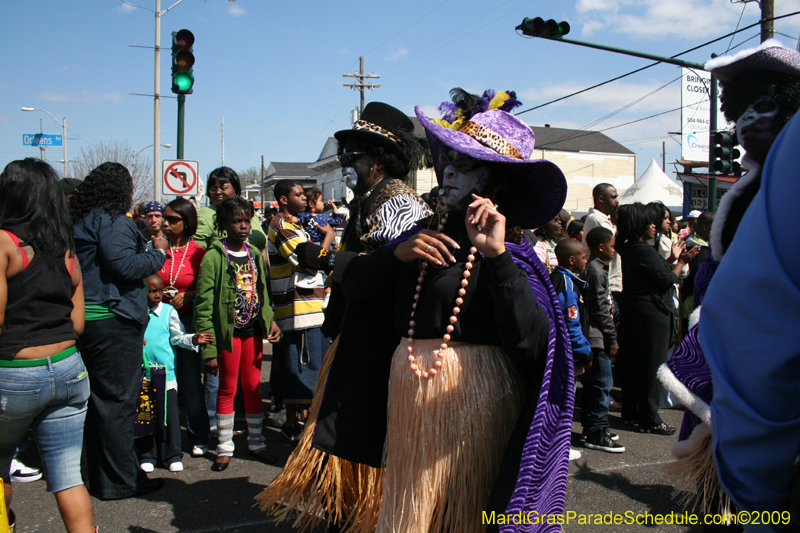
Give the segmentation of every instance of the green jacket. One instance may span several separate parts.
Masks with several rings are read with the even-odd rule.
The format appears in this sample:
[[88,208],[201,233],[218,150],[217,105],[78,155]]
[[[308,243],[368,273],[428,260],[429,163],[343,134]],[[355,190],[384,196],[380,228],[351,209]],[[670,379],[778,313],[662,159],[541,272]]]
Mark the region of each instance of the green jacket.
[[[199,209],[197,213],[198,219],[198,226],[193,238],[198,245],[207,250],[211,250],[211,245],[226,236],[225,232],[218,232],[214,225],[216,217],[216,206],[213,205]],[[257,247],[260,252],[266,248],[267,238],[263,231],[258,215],[254,215],[251,221],[251,233],[248,238],[248,242]]]
[[[214,333],[215,342],[200,346],[200,354],[205,359],[216,358],[219,350],[232,351],[232,339],[234,334],[236,289],[235,281],[231,275],[223,244],[218,240],[212,244],[202,261],[197,281],[197,290],[194,303],[194,331],[198,333]],[[259,271],[258,288],[262,304],[260,316],[262,329],[266,335],[274,315],[266,289],[266,268],[262,256],[254,246],[248,245]]]

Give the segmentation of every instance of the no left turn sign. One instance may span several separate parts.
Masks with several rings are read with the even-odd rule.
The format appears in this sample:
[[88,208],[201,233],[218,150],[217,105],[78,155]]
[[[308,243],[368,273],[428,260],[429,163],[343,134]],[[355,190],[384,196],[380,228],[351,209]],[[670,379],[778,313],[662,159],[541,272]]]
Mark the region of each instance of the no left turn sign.
[[194,196],[198,194],[199,190],[198,185],[198,173],[199,166],[197,161],[183,160],[162,160],[162,167],[163,190],[165,194]]

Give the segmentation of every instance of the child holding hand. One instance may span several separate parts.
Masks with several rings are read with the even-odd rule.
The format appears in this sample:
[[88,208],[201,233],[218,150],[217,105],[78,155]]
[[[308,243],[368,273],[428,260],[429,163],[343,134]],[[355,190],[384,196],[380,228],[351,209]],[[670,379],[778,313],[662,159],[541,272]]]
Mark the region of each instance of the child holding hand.
[[162,302],[164,288],[163,279],[156,273],[145,279],[148,291],[149,321],[144,337],[146,358],[152,363],[165,366],[167,371],[166,412],[166,426],[153,435],[137,439],[136,444],[139,454],[141,470],[148,473],[153,471],[157,462],[165,464],[170,472],[179,472],[183,470],[181,446],[181,432],[178,406],[177,381],[175,373],[176,359],[175,345],[197,352],[200,345],[215,341],[211,333],[187,334],[179,318],[176,310],[169,304]]

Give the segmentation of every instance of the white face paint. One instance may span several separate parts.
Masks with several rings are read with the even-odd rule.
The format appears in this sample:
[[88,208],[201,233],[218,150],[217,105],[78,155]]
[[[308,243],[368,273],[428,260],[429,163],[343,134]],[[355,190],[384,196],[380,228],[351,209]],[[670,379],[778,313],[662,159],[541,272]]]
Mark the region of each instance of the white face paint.
[[776,118],[780,108],[769,96],[762,96],[750,105],[747,110],[736,120],[736,128],[737,138],[739,142],[751,156],[761,160],[766,159],[766,154],[780,131],[776,123]]
[[343,167],[342,170],[342,180],[346,187],[352,190],[356,186],[358,182],[358,176],[354,168],[350,167]]
[[466,211],[467,207],[472,201],[472,193],[481,195],[484,191],[490,173],[488,168],[484,163],[464,154],[451,150],[442,150],[439,154],[438,163],[443,170],[443,178],[439,198],[441,203],[457,212]]

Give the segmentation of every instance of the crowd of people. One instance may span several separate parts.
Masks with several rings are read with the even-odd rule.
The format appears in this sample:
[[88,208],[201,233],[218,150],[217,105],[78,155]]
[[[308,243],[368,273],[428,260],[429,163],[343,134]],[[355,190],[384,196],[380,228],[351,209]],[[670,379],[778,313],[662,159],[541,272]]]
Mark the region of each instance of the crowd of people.
[[[208,175],[208,208],[186,199],[143,202],[132,214],[133,182],[125,166],[107,161],[80,181],[60,180],[50,165],[32,158],[9,163],[0,175],[0,459],[7,507],[12,499],[11,477],[38,479],[16,456],[27,432],[32,429],[47,481],[68,532],[96,532],[90,494],[105,501],[140,496],[162,488],[164,479],[147,477],[159,466],[175,473],[184,470],[180,412],[184,416],[189,456],[204,456],[216,437],[215,473],[227,469],[233,457],[237,396],[242,398],[249,454],[269,465],[278,460],[265,443],[261,375],[264,341],[273,344],[270,411],[287,411],[280,437],[296,446],[281,472],[257,499],[262,509],[301,528],[324,521],[329,531],[430,532],[499,530],[476,519],[477,512],[563,514],[569,461],[581,457],[571,436],[575,398],[579,394],[581,446],[614,454],[627,450],[609,425],[609,410],[621,410],[621,422],[642,433],[671,437],[677,431],[658,416],[661,407],[687,406],[674,454],[681,459],[672,467],[698,495],[702,511],[791,509],[797,460],[795,388],[796,339],[748,313],[743,294],[757,281],[765,284],[765,302],[797,295],[796,247],[786,247],[786,228],[771,218],[772,209],[789,204],[774,180],[794,191],[792,142],[800,124],[791,118],[800,105],[800,53],[767,43],[708,67],[723,83],[722,109],[737,128],[749,171],[723,199],[718,218],[711,210],[692,211],[684,222],[660,202],[621,204],[613,184],[595,185],[589,214],[576,221],[563,207],[567,186],[563,173],[553,162],[534,158],[533,130],[510,112],[520,104],[512,91],[475,95],[454,88],[439,120],[414,110],[427,138],[414,137],[414,123],[396,107],[370,102],[353,128],[335,133],[344,184],[355,194],[343,214],[318,191],[285,179],[273,188],[278,210],[262,224],[232,168],[217,168]],[[138,439],[135,432],[143,360],[162,365],[166,371],[164,427]],[[422,198],[403,181],[411,170],[432,163],[439,185]],[[752,460],[754,437],[769,434],[780,444],[776,458]],[[722,256],[740,256],[758,245],[771,276]],[[747,381],[745,371],[768,377],[785,396]],[[776,339],[742,340],[745,327],[775,331]],[[770,400],[785,404],[777,419]],[[769,483],[759,469],[782,481]],[[743,291],[726,290],[741,280]]]

